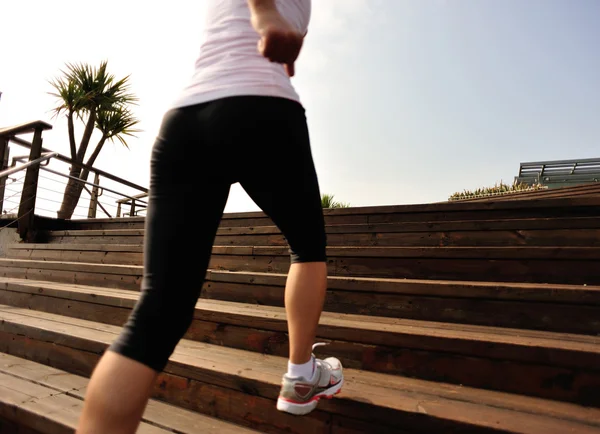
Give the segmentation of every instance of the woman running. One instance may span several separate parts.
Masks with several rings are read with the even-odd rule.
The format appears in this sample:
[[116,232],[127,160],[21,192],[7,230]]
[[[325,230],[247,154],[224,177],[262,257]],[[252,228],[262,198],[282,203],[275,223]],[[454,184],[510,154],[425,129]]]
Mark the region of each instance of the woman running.
[[[291,263],[285,290],[285,299],[289,336],[289,359],[277,405],[279,410],[298,415],[307,414],[315,408],[320,397],[332,396],[341,390],[343,383],[342,365],[336,358],[315,359],[312,350],[326,292],[326,238],[319,186],[313,161],[304,109],[290,80],[307,31],[311,9],[311,0],[209,0],[204,38],[191,82],[165,115],[152,152],[149,205],[146,221],[144,272],[141,296],[121,334],[104,355],[95,369],[88,388],[77,433],[135,433],[156,380],[190,325],[211,255],[214,240],[232,184],[239,182],[248,194],[281,230],[290,246]],[[194,211],[200,202],[201,212]]]

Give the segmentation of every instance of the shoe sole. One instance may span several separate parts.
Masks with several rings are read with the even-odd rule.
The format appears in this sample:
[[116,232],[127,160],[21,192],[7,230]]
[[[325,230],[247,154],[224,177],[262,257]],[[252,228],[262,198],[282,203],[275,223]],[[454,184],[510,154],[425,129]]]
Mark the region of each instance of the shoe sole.
[[310,402],[299,404],[301,403],[294,403],[278,398],[277,405],[277,410],[299,416],[308,414],[316,408],[321,398],[322,399],[332,399],[333,397],[341,392],[344,381],[343,377],[342,380],[334,386],[313,397]]

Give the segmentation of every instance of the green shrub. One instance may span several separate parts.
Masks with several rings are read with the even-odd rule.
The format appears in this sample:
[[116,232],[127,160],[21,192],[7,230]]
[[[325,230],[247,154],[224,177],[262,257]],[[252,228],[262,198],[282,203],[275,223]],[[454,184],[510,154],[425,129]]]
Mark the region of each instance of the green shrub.
[[536,191],[548,188],[540,184],[530,185],[515,182],[512,185],[506,184],[501,181],[492,187],[486,187],[477,189],[472,191],[470,190],[455,193],[449,197],[449,201],[454,201],[480,197],[508,194],[517,194],[523,192]]
[[334,195],[327,194],[323,194],[321,198],[321,202],[322,208],[326,209],[331,208],[349,208],[351,204],[343,202],[338,202],[334,201]]

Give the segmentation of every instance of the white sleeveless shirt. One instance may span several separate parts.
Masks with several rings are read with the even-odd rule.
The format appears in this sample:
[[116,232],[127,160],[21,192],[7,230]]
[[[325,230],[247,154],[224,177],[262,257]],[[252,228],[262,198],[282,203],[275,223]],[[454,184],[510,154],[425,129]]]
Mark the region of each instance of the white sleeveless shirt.
[[[188,106],[230,96],[273,96],[299,101],[299,97],[285,71],[283,65],[271,62],[260,54],[257,49],[259,36],[252,26],[250,19],[250,11],[247,0],[207,0],[208,6],[202,44],[191,81],[174,103],[174,107]],[[276,0],[277,7],[282,16],[302,34],[307,32],[311,11],[311,0]]]

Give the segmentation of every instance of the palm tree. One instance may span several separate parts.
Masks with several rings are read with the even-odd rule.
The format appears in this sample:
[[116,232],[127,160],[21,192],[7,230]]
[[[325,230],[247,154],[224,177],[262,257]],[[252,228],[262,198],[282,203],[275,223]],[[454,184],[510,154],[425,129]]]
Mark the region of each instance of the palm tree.
[[[75,163],[83,164],[94,130],[98,130],[102,134],[92,153],[85,163],[89,166],[93,165],[107,140],[113,141],[117,139],[127,148],[125,136],[132,136],[139,131],[133,128],[139,121],[127,106],[137,103],[137,99],[129,90],[129,75],[117,81],[114,75],[107,73],[107,62],[103,61],[98,68],[85,64],[67,64],[67,71],[62,71],[62,76],[50,82],[56,92],[50,94],[59,99],[59,105],[53,109],[56,116],[65,113],[67,118],[71,158]],[[74,164],[70,168],[70,175],[57,218],[66,219],[71,218],[80,198],[84,184],[76,179],[86,181],[90,173]],[[75,132],[75,118],[85,123],[85,127],[78,147]]]
[[334,201],[334,195],[327,194],[323,194],[321,197],[321,202],[322,208],[326,209],[331,208],[346,208],[350,207],[350,203],[338,202]]

